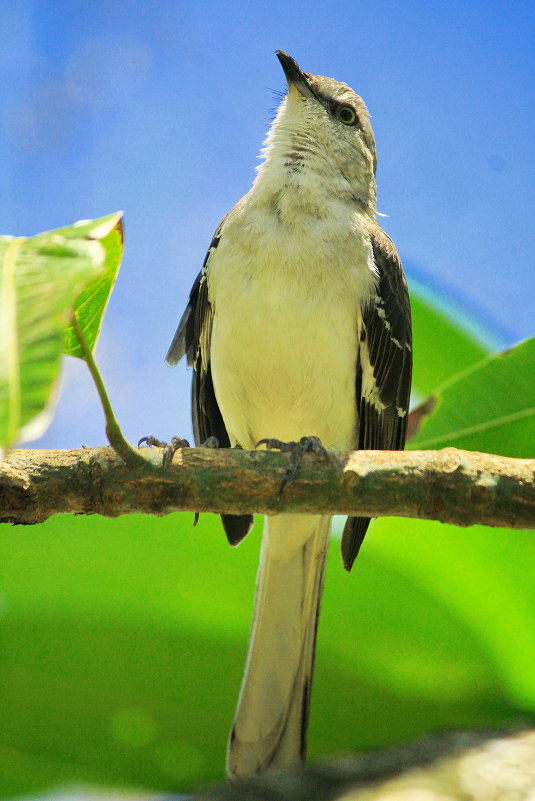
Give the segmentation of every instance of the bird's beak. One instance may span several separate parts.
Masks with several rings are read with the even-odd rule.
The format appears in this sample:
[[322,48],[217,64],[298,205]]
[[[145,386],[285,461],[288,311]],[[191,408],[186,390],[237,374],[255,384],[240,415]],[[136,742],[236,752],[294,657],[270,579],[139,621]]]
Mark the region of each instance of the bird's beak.
[[303,72],[299,65],[290,55],[282,50],[275,51],[283,69],[287,80],[289,89],[294,87],[305,97],[312,97],[313,93],[311,90],[309,80],[307,74]]

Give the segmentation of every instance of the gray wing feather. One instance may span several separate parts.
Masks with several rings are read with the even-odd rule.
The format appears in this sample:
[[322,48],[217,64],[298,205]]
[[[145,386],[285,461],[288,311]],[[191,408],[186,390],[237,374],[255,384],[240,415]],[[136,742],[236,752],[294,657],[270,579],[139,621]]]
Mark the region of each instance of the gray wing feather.
[[211,330],[211,309],[208,298],[206,280],[207,268],[210,256],[217,247],[220,239],[221,225],[220,225],[211,241],[210,246],[204,260],[201,270],[197,276],[190,292],[187,306],[183,313],[165,359],[168,365],[175,366],[186,354],[188,366],[193,366],[201,338],[202,330],[207,324]]
[[[210,257],[218,245],[221,233],[222,223],[212,240],[201,270],[192,287],[186,308],[181,318],[166,357],[166,361],[171,367],[186,355],[188,365],[193,367],[192,392],[192,420],[195,443],[198,447],[210,437],[216,437],[221,447],[230,447],[230,442],[215,394],[211,372],[210,357],[210,344],[213,312],[208,295],[208,266]],[[221,515],[224,528],[229,542],[233,545],[238,544],[246,535],[252,526],[253,519],[252,515],[226,515]]]
[[[359,449],[402,450],[405,443],[411,384],[412,364],[412,341],[410,304],[407,286],[400,259],[395,247],[390,238],[378,227],[372,234],[372,248],[378,275],[376,295],[367,302],[362,309],[362,327],[360,332],[359,361],[357,368],[356,395],[359,417]],[[357,555],[370,522],[368,518],[348,517],[342,539],[342,554],[344,565],[349,572]]]

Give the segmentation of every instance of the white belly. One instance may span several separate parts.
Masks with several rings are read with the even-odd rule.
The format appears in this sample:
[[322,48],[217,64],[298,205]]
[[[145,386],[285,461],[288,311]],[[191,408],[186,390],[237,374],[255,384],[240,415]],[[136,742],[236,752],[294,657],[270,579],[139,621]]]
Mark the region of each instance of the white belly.
[[216,310],[212,333],[212,370],[216,397],[231,439],[246,448],[254,448],[256,442],[265,437],[294,440],[306,435],[317,435],[327,448],[349,449],[354,445],[357,424],[355,392],[357,309],[351,314],[337,313],[325,296],[305,301],[293,287],[287,287],[283,298],[279,292],[264,293],[251,286],[248,291]]
[[364,251],[360,258],[341,260],[339,247],[318,256],[318,248],[307,259],[302,240],[286,243],[275,252],[263,247],[244,249],[230,237],[225,244],[222,240],[210,266],[210,298],[214,312],[211,345],[211,365],[216,397],[232,443],[251,450],[261,438],[275,437],[287,442],[308,435],[318,436],[327,449],[349,450],[355,447],[358,423],[355,390],[360,304],[359,288],[364,270],[372,283]]

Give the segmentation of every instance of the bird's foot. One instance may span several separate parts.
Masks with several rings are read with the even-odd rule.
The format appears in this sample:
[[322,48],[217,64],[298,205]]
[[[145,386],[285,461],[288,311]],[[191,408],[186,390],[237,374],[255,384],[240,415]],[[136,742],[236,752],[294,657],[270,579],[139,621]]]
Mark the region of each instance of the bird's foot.
[[220,447],[220,444],[218,439],[214,436],[209,436],[199,447],[216,449]]
[[295,477],[303,456],[306,452],[311,452],[324,458],[328,458],[328,452],[323,446],[319,438],[315,436],[304,436],[298,442],[294,441],[286,442],[273,438],[268,438],[260,440],[255,447],[265,445],[268,450],[276,449],[281,451],[290,453],[290,459],[288,467],[281,481],[279,489],[279,499],[281,499],[286,485],[290,481]]
[[169,443],[164,442],[152,436],[145,436],[140,439],[138,443],[139,448],[143,443],[150,447],[150,446],[163,448],[163,452],[162,463],[163,467],[167,468],[171,466],[175,452],[182,448],[191,447],[188,441],[179,437],[173,437]]
[[[167,468],[171,466],[175,452],[182,448],[189,448],[190,444],[188,440],[177,437],[173,437],[169,443],[160,440],[153,436],[149,435],[141,438],[138,443],[138,447],[144,444],[149,447],[163,447],[162,467]],[[210,436],[198,447],[219,448],[219,440],[214,436]],[[199,513],[195,511],[193,525],[196,526],[199,519]]]

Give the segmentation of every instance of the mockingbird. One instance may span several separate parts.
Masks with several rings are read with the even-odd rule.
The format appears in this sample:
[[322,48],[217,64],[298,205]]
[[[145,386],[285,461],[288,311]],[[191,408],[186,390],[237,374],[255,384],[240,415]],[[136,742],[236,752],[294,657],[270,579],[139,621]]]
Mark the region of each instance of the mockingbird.
[[[411,378],[411,316],[406,284],[396,247],[376,222],[376,146],[364,101],[344,83],[304,72],[287,53],[276,51],[289,87],[269,131],[253,187],[224,218],[213,238],[166,358],[173,365],[185,355],[193,368],[192,413],[196,445],[215,437],[220,445],[253,449],[260,443],[292,450],[294,464],[304,450],[400,449],[404,447]],[[253,625],[244,677],[228,745],[227,770],[230,779],[253,774],[270,767],[296,763],[304,759],[316,633],[331,517],[323,515],[280,514],[265,519]],[[342,538],[343,565],[349,572],[371,521],[367,518],[349,517]],[[223,515],[222,522],[230,544],[238,544],[250,530],[253,515]]]

